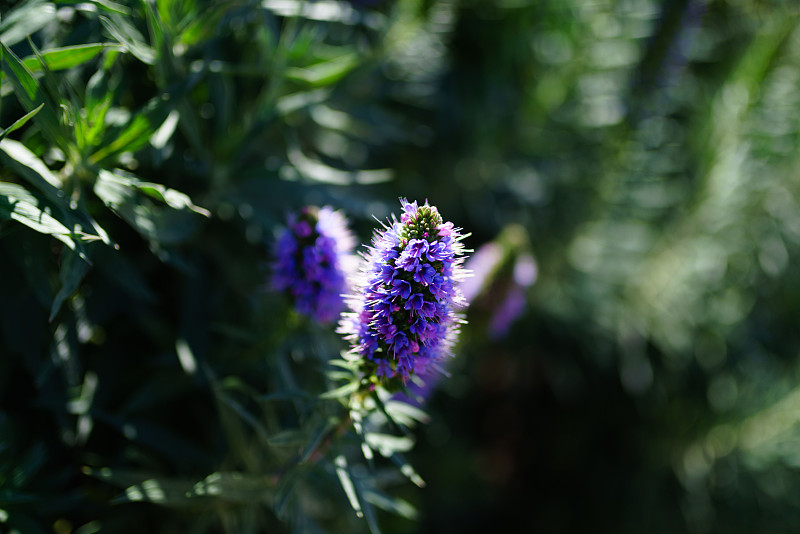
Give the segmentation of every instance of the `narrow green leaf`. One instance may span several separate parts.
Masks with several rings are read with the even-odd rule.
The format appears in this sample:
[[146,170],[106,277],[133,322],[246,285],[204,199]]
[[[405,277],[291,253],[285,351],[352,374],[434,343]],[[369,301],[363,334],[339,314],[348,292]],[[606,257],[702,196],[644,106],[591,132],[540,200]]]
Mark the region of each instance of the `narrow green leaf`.
[[365,440],[372,449],[377,451],[383,456],[388,458],[393,454],[397,452],[406,452],[412,449],[414,445],[414,440],[409,437],[400,437],[381,433],[365,432]]
[[63,70],[72,68],[94,59],[98,54],[107,49],[116,50],[125,50],[121,45],[112,43],[94,43],[90,44],[75,45],[40,51],[40,59],[35,56],[28,57],[23,60],[23,64],[28,68],[31,74],[42,70],[43,66],[53,71]]
[[280,481],[275,495],[273,507],[277,516],[282,520],[287,520],[287,515],[290,503],[292,502],[295,495],[295,489],[299,478],[298,469],[292,469],[283,476]]
[[193,353],[186,340],[181,338],[176,341],[176,352],[181,366],[186,374],[192,375],[196,372],[197,366],[197,361]]
[[269,445],[277,447],[299,447],[305,444],[307,440],[307,433],[300,429],[288,429],[274,434],[268,438]]
[[66,248],[62,254],[62,258],[59,276],[61,283],[61,287],[54,299],[51,308],[49,320],[52,321],[61,307],[64,301],[76,291],[88,270],[89,264],[77,254]]
[[83,467],[83,473],[124,489],[125,493],[113,501],[117,503],[128,502],[150,502],[165,505],[190,505],[191,494],[194,484],[192,480],[185,479],[149,476],[147,473],[121,470],[112,470],[108,468],[93,469],[89,467]]
[[161,184],[141,181],[135,175],[116,169],[112,171],[100,170],[95,186],[96,193],[111,207],[117,209],[132,201],[137,191],[163,202],[170,207],[177,210],[189,210],[206,217],[210,217],[210,211],[195,205],[187,195],[173,189],[167,188]]
[[3,17],[0,23],[0,40],[8,46],[12,46],[19,42],[23,41],[26,37],[35,33],[51,22],[57,19],[55,6],[50,2],[32,1],[19,4],[16,8],[7,13],[3,13]]
[[72,237],[70,229],[49,214],[49,209],[40,209],[44,202],[22,187],[16,184],[0,182],[0,219],[8,219],[15,220],[40,233],[50,235],[74,250],[77,245]]
[[96,151],[88,160],[92,163],[98,163],[106,159],[124,152],[132,152],[146,145],[150,138],[168,118],[172,105],[170,100],[166,96],[152,98],[142,109],[134,113],[126,125],[116,133],[115,138]]
[[380,491],[373,488],[368,488],[361,486],[361,492],[364,500],[384,510],[401,516],[413,520],[418,517],[418,513],[414,506],[408,502],[400,498],[390,496]]
[[415,422],[426,424],[430,421],[430,416],[422,410],[408,403],[400,401],[388,400],[383,404],[388,415],[398,422],[408,426],[412,425]]
[[64,192],[61,188],[61,180],[40,159],[21,143],[10,139],[3,139],[0,143],[0,159],[6,166],[41,192],[48,203],[48,215],[59,220],[72,233],[80,252],[81,250],[80,239],[87,240],[99,239],[108,245],[113,245],[108,235],[98,223],[91,218],[85,208],[79,205],[78,209],[71,208]]
[[128,51],[145,64],[151,65],[155,64],[156,56],[155,51],[145,42],[144,38],[138,30],[124,18],[115,14],[110,14],[109,17],[103,16],[99,17],[100,22],[113,38],[125,47]]
[[343,455],[339,455],[334,460],[337,475],[341,485],[349,501],[352,508],[358,517],[363,517],[363,514],[360,501],[359,501],[348,467],[347,460]]
[[356,54],[346,54],[333,59],[302,68],[295,67],[286,69],[285,76],[288,80],[306,84],[315,88],[331,85],[338,81],[357,66],[359,62],[359,56]]
[[38,107],[31,111],[26,114],[22,117],[16,121],[10,126],[4,130],[0,131],[0,141],[6,137],[9,134],[17,130],[22,127],[26,123],[44,107],[44,102],[38,106]]
[[[58,82],[47,65],[38,48],[29,36],[28,43],[33,52],[33,60],[39,63],[41,72],[38,82],[39,88],[38,95],[44,103],[52,106],[48,111],[52,112],[51,120],[55,121],[52,127],[54,134],[58,136],[51,139],[52,142],[57,144],[66,150],[71,141],[72,136],[66,130],[60,117],[56,114],[56,110],[72,110],[73,114],[78,113],[76,99],[70,98],[69,90],[73,88],[67,84],[64,91],[60,90]],[[74,123],[74,117],[70,120]]]
[[172,110],[163,123],[153,134],[150,138],[150,142],[153,147],[160,150],[164,148],[174,133],[180,118],[180,113],[176,110]]
[[108,0],[88,0],[94,4],[98,7],[103,10],[111,13],[115,13],[123,15],[130,15],[130,9],[124,5]]
[[[4,43],[0,42],[0,47],[2,48],[5,64],[10,71],[8,75],[13,75],[11,80],[21,91],[18,90],[18,96],[27,96],[28,101],[32,102],[36,97],[39,86],[31,71],[21,61]],[[20,95],[19,92],[24,92],[24,95]]]
[[390,458],[400,469],[402,474],[405,476],[420,488],[425,487],[426,483],[406,459],[400,453],[395,453]]
[[383,27],[383,16],[370,10],[369,17],[362,16],[362,12],[345,3],[328,0],[322,0],[313,2],[274,0],[263,0],[261,4],[263,8],[283,17],[299,17],[309,20],[333,22],[349,25],[363,24],[376,29]]
[[335,421],[327,420],[318,425],[314,431],[311,438],[306,445],[299,461],[301,464],[306,462],[314,451],[316,451],[323,438],[327,437],[336,426]]
[[[85,93],[84,104],[88,128],[83,139],[79,139],[83,147],[90,146],[96,146],[105,130],[106,126],[105,120],[108,112],[111,108],[118,80],[110,76],[109,70],[112,65],[104,65],[88,81]],[[106,58],[116,56],[116,52],[106,53]]]
[[[153,50],[155,51],[156,68],[163,74],[174,74],[171,50],[166,44],[167,38],[164,31],[165,27],[150,2],[144,1],[142,4]],[[167,77],[164,79],[171,79],[171,77]]]
[[377,520],[376,514],[371,502],[365,499],[365,491],[364,484],[358,480],[354,480],[356,492],[361,503],[363,512],[365,518],[369,529],[372,534],[381,534],[381,532]]
[[5,139],[0,144],[0,156],[6,164],[54,202],[65,202],[65,193],[61,190],[62,182],[41,160],[22,143],[9,139]]
[[236,472],[215,472],[195,484],[191,491],[187,493],[187,497],[213,497],[227,502],[240,503],[253,503],[264,502],[273,492],[276,486],[276,481],[266,476],[259,476]]
[[178,43],[188,47],[196,44],[213,33],[216,26],[219,20],[226,12],[226,6],[223,4],[213,4],[205,7],[202,11],[189,18],[189,19],[176,39]]
[[331,391],[326,392],[320,395],[320,398],[327,399],[339,398],[348,396],[357,391],[360,387],[360,383],[357,379],[353,381],[348,383]]
[[275,105],[275,109],[278,116],[285,116],[299,110],[324,101],[329,97],[331,90],[327,88],[321,88],[289,94],[278,99]]
[[328,364],[346,369],[350,371],[356,371],[358,368],[358,362],[352,362],[344,360],[335,359],[328,361]]
[[33,118],[34,122],[51,142],[66,150],[69,137],[65,131],[56,110],[60,109],[51,96],[46,93],[36,80],[31,72],[9,48],[4,43],[0,42],[0,48],[3,54],[3,64],[6,78],[11,84],[20,103],[27,113],[37,108],[44,102],[45,106]]

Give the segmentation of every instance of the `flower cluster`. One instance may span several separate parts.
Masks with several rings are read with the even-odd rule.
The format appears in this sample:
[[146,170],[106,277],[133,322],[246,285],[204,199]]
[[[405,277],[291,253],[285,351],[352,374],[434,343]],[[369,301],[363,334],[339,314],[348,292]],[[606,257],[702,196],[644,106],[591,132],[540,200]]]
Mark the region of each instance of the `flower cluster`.
[[287,227],[276,241],[272,283],[274,288],[289,295],[298,311],[323,323],[329,323],[338,317],[344,305],[344,295],[348,290],[346,283],[355,259],[352,253],[356,242],[347,227],[346,218],[340,213],[327,206],[322,208],[310,207],[302,208],[300,215],[290,214]]
[[426,204],[422,206],[402,200],[403,210],[400,221],[393,219],[389,226],[376,232],[356,286],[357,294],[347,301],[354,313],[344,314],[339,330],[353,343],[352,352],[360,357],[365,374],[388,382],[398,378],[404,385],[412,375],[425,373],[437,367],[436,362],[449,353],[461,322],[453,308],[464,304],[458,285],[464,272],[461,266],[463,259],[462,234],[449,222],[444,222],[436,207]]

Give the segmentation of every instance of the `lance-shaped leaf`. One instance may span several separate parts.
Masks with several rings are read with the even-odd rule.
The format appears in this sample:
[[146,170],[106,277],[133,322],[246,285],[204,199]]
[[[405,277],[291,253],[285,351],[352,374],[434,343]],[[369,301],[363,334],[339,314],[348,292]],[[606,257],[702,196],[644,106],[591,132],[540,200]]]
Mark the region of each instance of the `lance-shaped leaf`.
[[[207,217],[211,214],[206,210],[195,205],[187,195],[159,184],[142,181],[130,173],[116,169],[112,171],[100,170],[94,185],[94,192],[104,203],[149,240],[163,245],[179,243],[189,238],[193,233],[197,223],[196,216],[188,212],[193,212]],[[170,209],[166,209],[146,200],[143,196],[151,197],[165,203]]]
[[52,304],[49,320],[52,321],[58,312],[64,301],[69,297],[77,290],[87,271],[89,266],[88,262],[81,258],[75,253],[66,249],[62,255],[62,261],[59,276],[61,283],[61,287],[56,295]]
[[144,38],[140,32],[124,17],[114,14],[109,14],[109,17],[102,16],[98,19],[111,36],[121,44],[132,54],[146,64],[151,65],[155,64],[156,54],[152,47],[146,43]]
[[130,120],[120,129],[108,133],[111,139],[88,158],[93,165],[123,152],[132,152],[139,149],[147,144],[151,136],[158,130],[168,117],[172,106],[170,99],[165,96],[153,98],[143,108],[132,115]]
[[61,122],[57,113],[58,107],[52,95],[48,94],[35,78],[29,68],[4,44],[0,41],[0,51],[2,51],[4,71],[13,88],[18,100],[27,113],[39,108],[43,102],[45,107],[33,117],[34,122],[40,129],[49,141],[65,149],[68,142],[69,136]]
[[4,130],[0,131],[0,141],[6,137],[7,135],[20,128],[25,124],[35,115],[43,108],[44,104],[42,102],[38,107],[31,111],[26,114],[22,117],[16,121],[10,126]]
[[0,220],[15,220],[38,232],[50,235],[74,250],[78,247],[76,241],[72,236],[71,230],[50,214],[53,210],[44,199],[38,197],[18,184],[0,182]]
[[76,235],[86,240],[98,239],[109,245],[113,244],[104,229],[85,211],[80,209],[73,209],[69,206],[65,193],[61,188],[62,184],[61,179],[52,172],[37,156],[21,143],[9,139],[0,140],[0,161],[43,194],[53,208],[50,214],[60,221]]
[[9,12],[3,13],[2,21],[0,21],[0,41],[4,42],[7,46],[12,46],[38,31],[51,22],[57,20],[56,8],[52,3],[36,2],[19,3],[17,7]]
[[[33,75],[43,70],[45,67],[51,71],[57,71],[73,68],[94,59],[97,55],[105,50],[109,50],[126,51],[121,45],[113,43],[93,43],[87,44],[68,46],[41,51],[36,55],[29,56],[21,60],[22,65]],[[5,78],[5,73],[0,73],[0,81]]]

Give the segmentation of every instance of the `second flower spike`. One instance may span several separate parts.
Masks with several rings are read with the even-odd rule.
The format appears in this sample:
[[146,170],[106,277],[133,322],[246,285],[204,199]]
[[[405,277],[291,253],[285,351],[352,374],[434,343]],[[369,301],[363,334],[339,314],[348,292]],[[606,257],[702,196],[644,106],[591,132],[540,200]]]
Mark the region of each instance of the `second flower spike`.
[[289,215],[288,226],[279,236],[275,246],[275,262],[273,268],[273,288],[285,293],[292,299],[297,310],[321,323],[329,323],[337,319],[344,305],[343,296],[349,291],[347,281],[355,262],[353,252],[355,241],[347,226],[346,218],[340,213],[327,206],[320,208],[310,206],[302,209],[300,213]]

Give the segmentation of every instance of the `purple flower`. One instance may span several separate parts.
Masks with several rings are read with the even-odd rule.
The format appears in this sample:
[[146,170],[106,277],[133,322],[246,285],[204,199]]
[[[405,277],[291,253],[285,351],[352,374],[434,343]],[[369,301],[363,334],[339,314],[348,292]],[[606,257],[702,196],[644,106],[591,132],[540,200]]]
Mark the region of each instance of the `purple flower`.
[[347,221],[341,213],[327,206],[322,208],[310,207],[303,208],[300,214],[289,215],[288,226],[280,234],[275,244],[272,280],[272,287],[288,295],[299,312],[313,318],[322,323],[328,323],[336,319],[344,306],[343,294],[348,293],[347,278],[353,270],[355,258],[352,252],[356,242],[347,227]]
[[480,247],[470,259],[466,267],[474,276],[463,285],[462,290],[472,309],[476,312],[481,308],[488,312],[488,334],[490,339],[498,340],[506,336],[517,319],[526,311],[528,289],[535,283],[537,276],[537,264],[530,250],[530,245],[525,229],[516,225],[506,228],[496,240]]
[[356,293],[348,302],[352,312],[343,314],[339,330],[351,343],[351,353],[361,357],[363,373],[397,389],[415,374],[437,371],[440,360],[449,355],[462,320],[454,309],[465,304],[458,288],[464,273],[462,236],[459,229],[442,220],[437,208],[426,203],[422,206],[400,199],[403,210],[399,221],[394,218],[381,230],[376,231],[372,244],[365,256],[360,275],[355,287]]

